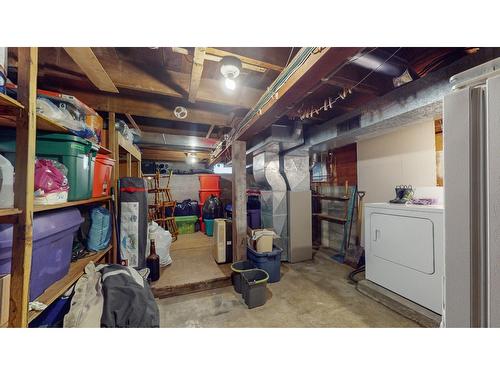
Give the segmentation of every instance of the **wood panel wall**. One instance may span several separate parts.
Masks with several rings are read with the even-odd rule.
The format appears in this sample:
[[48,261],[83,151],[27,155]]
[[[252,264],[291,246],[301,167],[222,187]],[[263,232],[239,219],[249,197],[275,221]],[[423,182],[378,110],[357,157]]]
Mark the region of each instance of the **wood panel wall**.
[[333,150],[333,186],[343,186],[347,180],[349,186],[357,185],[357,148],[355,143]]

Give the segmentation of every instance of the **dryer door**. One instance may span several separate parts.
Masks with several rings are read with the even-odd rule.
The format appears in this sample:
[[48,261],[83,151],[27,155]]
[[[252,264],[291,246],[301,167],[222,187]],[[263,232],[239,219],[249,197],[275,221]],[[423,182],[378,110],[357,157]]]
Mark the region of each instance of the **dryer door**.
[[426,218],[412,217],[378,213],[371,214],[371,250],[374,256],[415,270],[427,274],[433,274],[435,270],[434,257],[434,230],[432,221]]

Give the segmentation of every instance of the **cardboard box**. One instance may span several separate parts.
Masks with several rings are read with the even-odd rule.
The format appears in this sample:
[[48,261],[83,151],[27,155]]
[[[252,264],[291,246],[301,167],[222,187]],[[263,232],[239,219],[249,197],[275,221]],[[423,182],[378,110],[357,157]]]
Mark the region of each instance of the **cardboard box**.
[[249,227],[247,229],[248,243],[249,247],[256,251],[260,253],[269,252],[273,251],[273,239],[277,237],[277,236],[273,229],[253,229]]
[[5,275],[0,275],[0,327],[5,327],[8,323],[9,316],[10,282],[10,274]]
[[103,119],[100,115],[95,112],[96,113],[87,113],[85,119],[86,124],[95,132],[99,139],[100,143],[104,145],[103,140]]

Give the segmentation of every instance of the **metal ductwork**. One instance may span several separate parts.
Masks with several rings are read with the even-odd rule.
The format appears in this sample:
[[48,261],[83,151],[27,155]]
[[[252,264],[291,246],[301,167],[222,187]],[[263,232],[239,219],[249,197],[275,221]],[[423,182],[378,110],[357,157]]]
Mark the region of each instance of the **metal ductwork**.
[[208,138],[189,136],[184,136],[164,134],[159,133],[143,132],[140,142],[137,144],[141,147],[146,147],[151,146],[156,147],[161,146],[166,149],[173,150],[211,151],[215,146],[216,140]]
[[310,183],[309,160],[309,154],[308,150],[301,150],[286,154],[282,157],[283,163],[283,170],[287,185],[289,191],[310,191]]
[[[303,228],[311,228],[310,215],[304,215],[304,212],[310,212],[310,193],[309,156],[308,151],[303,149],[286,153],[285,151],[293,149],[304,144],[302,124],[296,123],[293,127],[281,125],[273,125],[267,132],[267,138],[255,140],[254,145],[247,151],[253,154],[253,173],[255,181],[261,189],[261,216],[263,228],[273,228],[280,238],[275,241],[276,245],[283,249],[282,260],[293,262],[311,259],[311,247],[312,241],[308,235],[303,236]],[[296,237],[294,233],[301,233],[301,237]],[[300,231],[292,228],[302,227]]]
[[282,259],[288,260],[288,225],[287,218],[288,214],[287,203],[287,184],[280,172],[280,162],[278,153],[269,151],[264,151],[253,155],[253,172],[255,181],[261,189],[261,223],[264,228],[273,228],[280,238],[275,241],[276,245],[283,249]]

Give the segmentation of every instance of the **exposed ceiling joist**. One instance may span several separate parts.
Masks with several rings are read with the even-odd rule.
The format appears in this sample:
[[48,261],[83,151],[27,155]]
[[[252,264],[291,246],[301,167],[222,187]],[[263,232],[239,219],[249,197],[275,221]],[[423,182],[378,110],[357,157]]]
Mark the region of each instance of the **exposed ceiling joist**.
[[85,103],[96,110],[101,111],[120,113],[128,113],[132,115],[170,120],[175,121],[204,124],[226,127],[230,126],[229,122],[230,120],[229,116],[220,113],[205,110],[188,108],[188,113],[186,118],[182,119],[176,117],[173,112],[173,108],[169,108],[162,102],[149,99],[142,99],[122,96],[110,95],[102,93],[91,93],[82,91],[66,90],[66,92],[78,98]]
[[[283,67],[247,57],[213,48],[207,48],[205,58],[207,60],[215,62],[220,62],[224,56],[234,56],[238,58],[242,63],[242,68],[248,70],[263,73],[269,69],[273,70],[280,71],[284,68]],[[188,49],[179,47],[172,47],[173,52],[185,55],[189,55]],[[207,52],[210,50],[212,52]]]
[[119,92],[117,88],[110,77],[101,64],[91,48],[75,47],[65,47],[64,49],[73,60],[80,68],[85,73],[88,78],[96,87],[102,91],[117,93]]
[[214,125],[211,125],[205,137],[206,138],[210,138],[210,136],[214,128]]
[[156,148],[172,150],[177,150],[189,152],[204,151],[209,151],[215,148],[217,140],[213,139],[207,139],[203,137],[171,135],[164,135],[163,137],[159,137],[157,133],[147,133],[145,132],[138,143],[139,147],[150,148]]
[[206,48],[202,47],[196,47],[194,51],[190,81],[189,90],[188,101],[195,104],[198,91],[203,71],[203,67],[205,55]]
[[[343,88],[350,89],[359,82],[358,81],[345,77],[335,76],[325,81],[325,83],[334,86]],[[358,84],[354,90],[355,91],[362,93],[372,94],[376,95],[380,93],[380,89],[374,86],[364,83],[360,83],[362,84]]]
[[284,69],[284,67],[274,64],[262,61],[247,57],[243,56],[230,52],[210,47],[206,50],[207,54],[216,56],[221,58],[227,56],[233,56],[239,59],[242,63],[255,66],[280,72]]
[[350,58],[360,51],[362,48],[350,48],[340,47],[338,48],[325,48],[317,52],[310,55],[307,59],[288,79],[279,89],[277,93],[260,110],[237,134],[236,139],[241,140],[247,140],[269,126],[286,113],[294,106],[302,101],[306,95],[313,92],[321,84],[321,80],[328,76],[333,72],[341,68],[346,62]]
[[[186,153],[181,151],[163,150],[159,149],[145,148],[141,148],[142,156],[142,160],[147,160],[170,161],[186,161]],[[205,152],[195,152],[196,157],[200,160],[205,160],[209,158],[209,154]]]
[[[104,54],[101,49],[96,49],[97,56],[116,87],[137,91],[178,98],[184,98],[188,92],[190,83],[190,74],[182,73],[168,70],[160,71],[155,75],[146,71],[127,61],[108,54]],[[244,108],[251,108],[265,91],[247,86],[239,86],[233,91],[224,90],[222,80],[212,79],[201,79],[197,95],[197,101]],[[40,75],[58,78],[81,80],[81,75],[76,71],[72,60],[64,54],[58,57],[53,54],[44,54],[39,69]],[[9,65],[17,67],[17,60]]]

